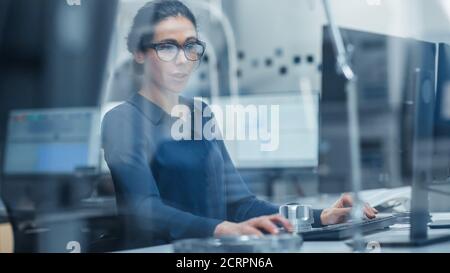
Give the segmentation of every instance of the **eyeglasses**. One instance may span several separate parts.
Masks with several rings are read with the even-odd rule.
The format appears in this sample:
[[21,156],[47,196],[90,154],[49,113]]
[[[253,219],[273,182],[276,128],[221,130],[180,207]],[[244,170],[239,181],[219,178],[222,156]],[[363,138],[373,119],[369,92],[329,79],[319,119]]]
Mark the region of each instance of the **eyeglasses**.
[[172,62],[178,57],[180,50],[184,50],[183,51],[187,60],[195,62],[200,60],[204,54],[206,49],[206,44],[199,40],[194,41],[188,41],[182,46],[174,42],[152,43],[145,47],[150,48],[155,50],[160,60],[167,62]]

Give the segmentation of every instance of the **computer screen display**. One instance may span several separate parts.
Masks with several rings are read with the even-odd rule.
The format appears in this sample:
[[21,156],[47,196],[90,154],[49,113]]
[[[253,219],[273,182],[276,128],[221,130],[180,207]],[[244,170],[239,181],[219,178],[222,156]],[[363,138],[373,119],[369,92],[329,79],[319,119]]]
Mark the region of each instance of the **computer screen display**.
[[[343,38],[351,53],[351,62],[357,76],[358,109],[363,189],[390,188],[410,185],[412,180],[413,148],[416,126],[418,100],[417,96],[423,89],[434,90],[435,84],[436,44],[409,39],[348,29],[341,29]],[[345,79],[338,73],[335,53],[328,27],[324,27],[323,48],[322,88],[320,110],[320,122],[319,191],[333,193],[351,190],[351,170],[349,144],[348,112]]]
[[20,110],[11,112],[9,119],[4,162],[4,174],[9,175],[48,174],[70,174],[80,168],[96,168],[99,163],[99,112],[94,108],[80,108],[75,109],[29,110]]
[[433,166],[433,180],[440,182],[447,180],[450,176],[450,111],[450,45],[444,44],[439,44],[438,65],[436,97],[435,126],[434,130],[435,136],[435,142]]
[[[248,133],[251,128],[256,128],[270,134],[270,141],[273,145],[275,149],[267,150],[261,149],[265,141],[263,137],[256,140],[252,140],[248,137],[244,139],[229,139],[229,135],[226,128],[221,128],[228,151],[237,168],[242,169],[263,169],[308,168],[316,168],[318,164],[318,116],[319,98],[318,94],[305,94],[300,92],[296,92],[291,94],[282,94],[260,95],[240,96],[237,100],[230,97],[223,97],[213,100],[212,104],[220,107],[220,109],[225,109],[229,106],[234,106],[238,105],[243,107],[254,106],[257,110],[265,109],[260,106],[267,106],[267,109],[276,109],[271,106],[278,106],[278,111],[276,123],[278,128],[271,128],[270,125],[273,112],[269,113],[258,111],[258,115],[247,115],[243,118],[237,119],[237,127],[245,128]],[[262,128],[263,121],[267,120],[267,128]],[[261,131],[258,131],[258,136],[260,136]]]

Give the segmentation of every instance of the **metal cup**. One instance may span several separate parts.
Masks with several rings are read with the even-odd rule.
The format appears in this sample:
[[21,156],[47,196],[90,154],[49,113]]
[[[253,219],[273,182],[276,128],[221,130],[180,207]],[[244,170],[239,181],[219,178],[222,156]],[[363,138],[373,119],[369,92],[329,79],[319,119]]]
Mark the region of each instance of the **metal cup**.
[[303,205],[296,203],[291,203],[281,206],[279,209],[279,213],[287,219],[293,225],[295,233],[301,232],[308,231],[312,229],[312,224],[314,223],[313,210],[310,205]]

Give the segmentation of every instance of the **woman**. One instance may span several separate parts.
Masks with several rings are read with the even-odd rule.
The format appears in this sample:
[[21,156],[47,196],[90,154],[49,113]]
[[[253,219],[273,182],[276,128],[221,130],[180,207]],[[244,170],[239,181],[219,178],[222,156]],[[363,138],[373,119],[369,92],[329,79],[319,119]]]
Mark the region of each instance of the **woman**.
[[[175,141],[171,136],[171,127],[179,119],[170,115],[176,105],[186,105],[194,113],[194,101],[180,96],[188,81],[190,75],[200,62],[205,50],[205,44],[198,39],[196,19],[190,10],[181,2],[172,0],[163,1],[158,0],[149,3],[139,10],[134,20],[128,39],[128,49],[134,56],[136,70],[142,75],[142,87],[138,93],[106,115],[103,122],[103,141],[105,156],[115,184],[118,205],[125,218],[125,224],[131,241],[154,245],[167,243],[184,238],[221,236],[228,235],[260,235],[264,233],[277,234],[279,224],[291,231],[292,227],[288,221],[279,215],[277,206],[257,199],[249,190],[235,168],[222,140],[212,140]],[[351,202],[349,196],[345,195],[331,208],[314,212],[315,226],[334,224],[345,220],[350,210]],[[376,211],[367,206],[364,211],[369,218],[375,217]],[[199,134],[198,130],[193,127],[191,134]]]

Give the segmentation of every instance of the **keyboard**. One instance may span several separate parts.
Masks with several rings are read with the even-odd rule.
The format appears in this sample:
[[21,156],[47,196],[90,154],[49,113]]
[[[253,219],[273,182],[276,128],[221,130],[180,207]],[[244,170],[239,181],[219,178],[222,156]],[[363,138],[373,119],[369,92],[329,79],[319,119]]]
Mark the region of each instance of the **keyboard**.
[[396,216],[390,215],[388,216],[379,216],[373,219],[362,220],[355,223],[351,222],[347,222],[342,224],[332,225],[319,228],[313,228],[312,230],[298,233],[303,237],[304,241],[333,241],[344,240],[348,239],[352,237],[354,233],[354,228],[359,227],[363,235],[369,234],[378,231],[388,228],[396,223]]

